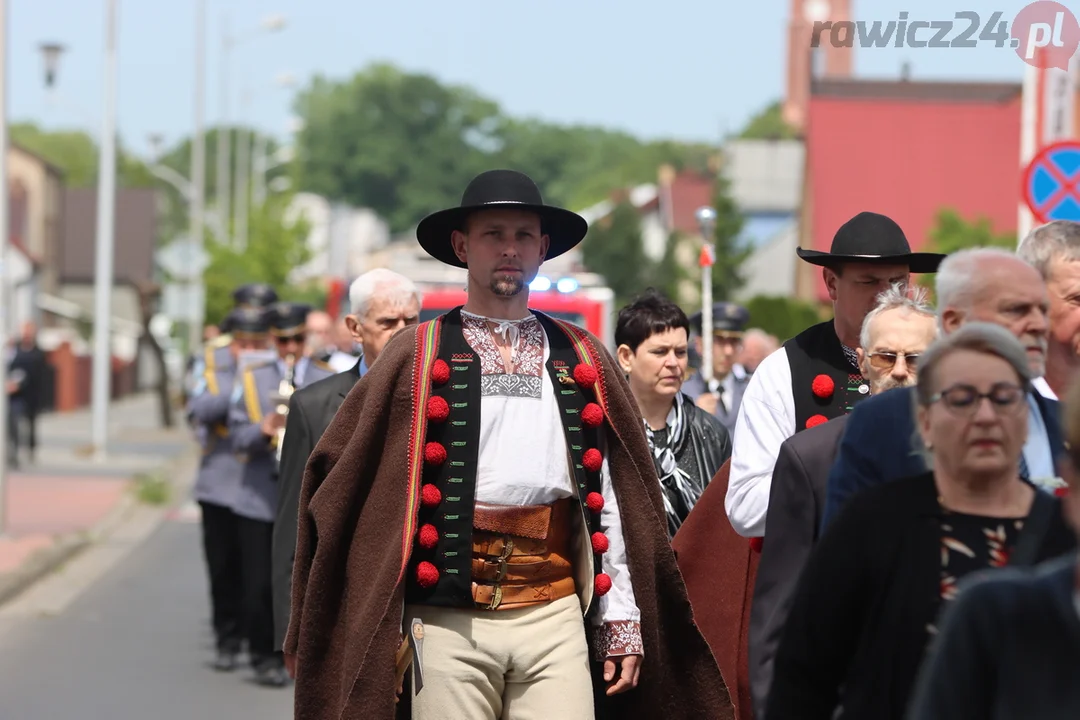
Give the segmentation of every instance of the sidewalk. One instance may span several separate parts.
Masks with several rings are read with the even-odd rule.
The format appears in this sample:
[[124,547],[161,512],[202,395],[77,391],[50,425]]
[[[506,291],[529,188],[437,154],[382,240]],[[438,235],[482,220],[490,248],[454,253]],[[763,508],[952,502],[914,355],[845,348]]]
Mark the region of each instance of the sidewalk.
[[160,428],[157,401],[153,394],[143,393],[112,403],[109,413],[108,452],[104,459],[96,462],[88,451],[91,440],[91,414],[89,408],[69,413],[43,415],[38,421],[38,447],[36,464],[29,464],[20,456],[21,468],[7,472],[4,536],[0,536],[0,604],[85,546],[99,532],[121,520],[137,502],[132,481],[138,475],[157,476],[167,481],[173,490],[187,486],[193,478],[177,477],[177,467],[197,451],[181,412],[174,413],[176,428]]

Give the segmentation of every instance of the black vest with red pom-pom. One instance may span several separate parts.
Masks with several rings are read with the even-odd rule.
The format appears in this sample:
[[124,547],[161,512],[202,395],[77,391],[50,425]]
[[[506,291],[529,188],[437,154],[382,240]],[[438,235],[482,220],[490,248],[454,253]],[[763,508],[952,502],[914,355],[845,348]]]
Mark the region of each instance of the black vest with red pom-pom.
[[[431,390],[425,408],[420,409],[427,419],[420,506],[406,579],[406,603],[474,609],[471,572],[473,519],[479,446],[481,390],[481,359],[463,336],[460,307],[440,317],[436,360],[422,381],[430,384]],[[568,452],[568,470],[572,467],[573,481],[587,530],[592,535],[597,588],[594,598],[606,591],[607,578],[602,579],[602,551],[607,549],[600,528],[601,494],[601,439],[605,421],[597,399],[596,371],[592,368],[584,369],[573,339],[554,320],[536,313],[547,335],[550,353],[546,368],[560,411]]]
[[867,381],[846,356],[831,319],[830,320],[810,327],[784,343],[790,368],[795,412],[796,432],[844,415],[851,411],[858,402],[870,395]]

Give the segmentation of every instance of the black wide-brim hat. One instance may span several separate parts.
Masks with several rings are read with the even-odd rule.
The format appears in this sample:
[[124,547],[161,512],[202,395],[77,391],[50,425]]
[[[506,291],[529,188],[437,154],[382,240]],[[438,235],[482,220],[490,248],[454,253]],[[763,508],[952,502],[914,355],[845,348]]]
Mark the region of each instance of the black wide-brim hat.
[[829,253],[820,251],[797,248],[798,256],[809,263],[825,267],[832,267],[847,262],[856,262],[872,264],[907,264],[911,273],[934,273],[946,255],[935,253],[913,252],[903,231],[897,223],[887,216],[871,212],[861,212],[841,226],[834,236]]
[[474,178],[465,189],[459,206],[434,213],[424,218],[417,227],[417,238],[422,248],[434,258],[449,265],[463,268],[467,265],[459,260],[452,247],[451,238],[453,231],[463,231],[466,220],[471,213],[482,210],[505,209],[533,212],[540,216],[542,233],[549,236],[550,245],[544,260],[549,260],[563,254],[578,245],[585,237],[588,227],[587,221],[576,213],[555,206],[545,205],[539,189],[532,179],[520,172],[509,170],[491,170],[483,173]]

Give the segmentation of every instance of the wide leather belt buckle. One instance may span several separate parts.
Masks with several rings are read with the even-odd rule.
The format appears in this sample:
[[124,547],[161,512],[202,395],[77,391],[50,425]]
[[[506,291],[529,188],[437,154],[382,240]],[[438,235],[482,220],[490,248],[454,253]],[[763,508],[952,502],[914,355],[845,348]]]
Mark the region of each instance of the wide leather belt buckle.
[[492,598],[487,607],[488,610],[496,610],[501,603],[502,597],[502,588],[500,584],[495,583]]

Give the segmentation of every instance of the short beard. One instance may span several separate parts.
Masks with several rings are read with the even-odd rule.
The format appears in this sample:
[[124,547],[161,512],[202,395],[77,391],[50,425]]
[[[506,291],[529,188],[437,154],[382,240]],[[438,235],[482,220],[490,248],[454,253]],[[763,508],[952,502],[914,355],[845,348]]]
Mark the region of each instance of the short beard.
[[524,284],[522,276],[518,275],[495,275],[490,284],[490,289],[496,296],[505,297],[513,297],[522,292],[524,288]]
[[913,375],[909,375],[906,381],[897,381],[889,375],[874,385],[873,390],[873,394],[880,394],[889,390],[907,387],[912,387],[917,383],[917,378]]

